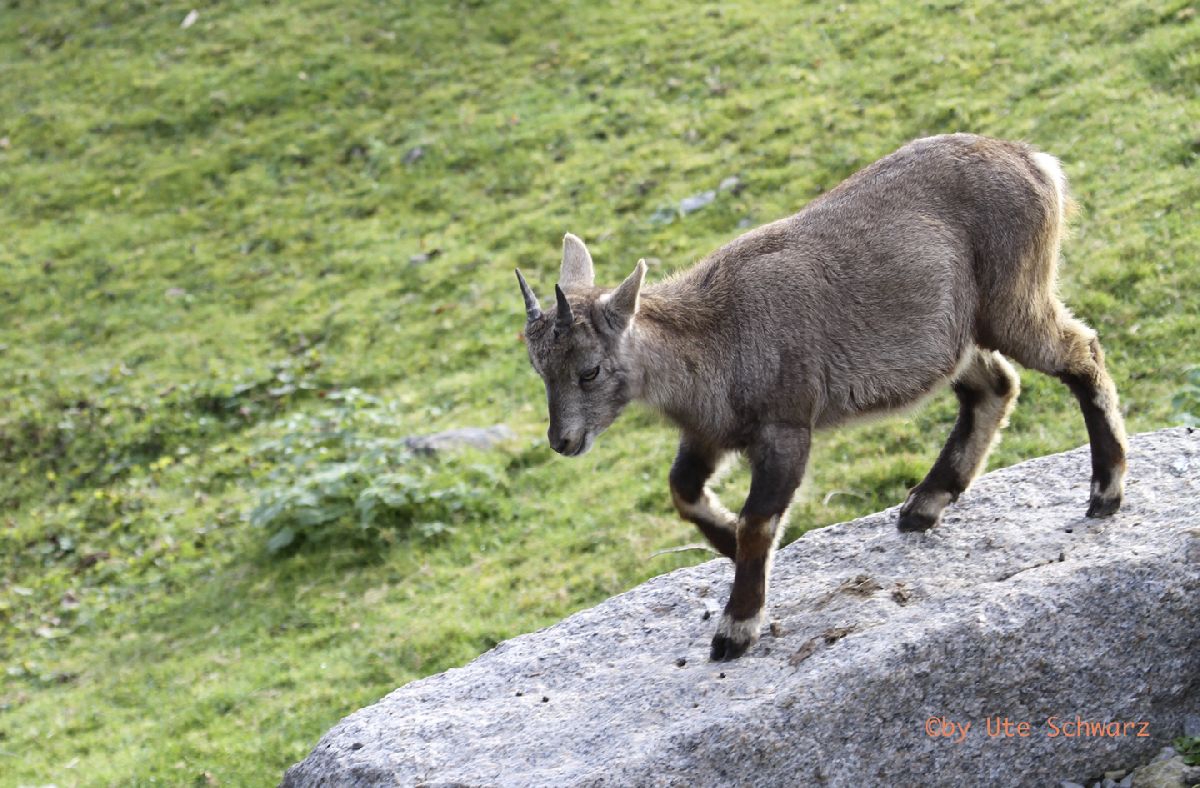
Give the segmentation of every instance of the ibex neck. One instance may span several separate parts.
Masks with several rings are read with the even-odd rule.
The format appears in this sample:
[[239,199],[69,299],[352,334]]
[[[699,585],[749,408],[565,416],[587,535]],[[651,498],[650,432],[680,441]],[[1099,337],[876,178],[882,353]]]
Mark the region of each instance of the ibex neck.
[[705,379],[705,370],[711,366],[705,358],[722,341],[709,318],[709,309],[703,298],[682,288],[671,288],[669,283],[665,288],[654,288],[643,296],[641,306],[627,339],[627,350],[630,361],[633,397],[666,413],[669,417],[678,420],[680,413],[694,411],[697,398],[711,397],[707,390],[712,381]]

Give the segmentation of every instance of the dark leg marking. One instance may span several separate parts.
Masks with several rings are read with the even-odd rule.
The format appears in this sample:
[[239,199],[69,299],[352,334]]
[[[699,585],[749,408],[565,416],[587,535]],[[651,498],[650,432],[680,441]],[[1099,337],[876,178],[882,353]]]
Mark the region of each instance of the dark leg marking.
[[1086,515],[1090,517],[1105,517],[1117,512],[1122,502],[1120,483],[1126,468],[1125,449],[1109,422],[1109,415],[1098,403],[1104,401],[1105,395],[1100,384],[1081,375],[1070,373],[1061,373],[1057,376],[1069,387],[1079,403],[1088,433],[1091,448],[1092,470],[1092,485],[1089,506]]
[[[964,478],[959,459],[962,455],[976,426],[975,410],[986,394],[957,381],[952,388],[959,402],[959,412],[950,436],[925,479],[913,489],[901,510],[898,525],[899,530],[907,532],[925,531],[934,526],[939,519],[942,507],[956,500],[970,482],[970,478]],[[932,506],[919,506],[924,501],[929,501]]]
[[1064,306],[1055,303],[1053,318],[1039,329],[1032,329],[1041,341],[1025,348],[1013,346],[1017,353],[1016,358],[1026,365],[1057,378],[1067,385],[1079,403],[1089,438],[1092,462],[1092,475],[1088,517],[1101,517],[1113,514],[1121,506],[1126,466],[1126,449],[1124,425],[1119,409],[1119,398],[1114,384],[1106,369],[1104,353],[1095,332],[1071,316]]
[[710,659],[714,661],[732,660],[742,656],[757,638],[760,614],[765,605],[767,578],[778,524],[775,517],[757,523],[744,522],[739,530],[739,554],[735,564],[735,578],[719,629],[711,644]]
[[670,472],[669,479],[674,504],[681,517],[695,525],[714,548],[731,559],[736,558],[737,539],[733,515],[722,508],[713,494],[705,489],[705,485],[716,469],[716,459],[712,453],[699,451],[690,447],[686,440],[681,442],[679,450]]
[[755,522],[745,522],[739,536],[739,553],[735,568],[735,579],[726,610],[735,620],[743,620],[753,617],[763,608],[765,601],[767,561],[773,546],[776,527],[775,517]]
[[969,485],[986,458],[998,429],[1002,426],[1019,389],[1019,379],[1005,360],[994,352],[975,350],[975,357],[952,386],[959,403],[959,411],[954,428],[934,465],[923,481],[914,488],[901,508],[898,528],[902,531],[925,531],[937,524],[945,507],[956,500]]
[[781,520],[802,477],[808,453],[810,436],[807,430],[777,429],[766,431],[751,449],[752,478],[750,491],[739,519],[734,581],[725,611],[711,645],[710,658],[715,661],[734,659],[741,656],[757,640],[766,598],[768,577]]

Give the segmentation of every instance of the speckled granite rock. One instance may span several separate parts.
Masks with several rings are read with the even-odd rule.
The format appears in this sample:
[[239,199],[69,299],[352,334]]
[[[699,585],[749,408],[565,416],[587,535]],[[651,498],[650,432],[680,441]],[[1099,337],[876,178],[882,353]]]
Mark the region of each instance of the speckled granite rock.
[[1132,788],[1190,788],[1200,782],[1200,767],[1193,767],[1186,764],[1183,757],[1177,754],[1170,748],[1164,748],[1163,752],[1151,763],[1133,770],[1128,776],[1127,784]]
[[[1133,438],[1126,506],[1111,520],[1085,520],[1089,458],[1085,449],[1038,459],[986,475],[929,534],[899,534],[893,510],[807,534],[778,555],[769,602],[775,629],[737,663],[708,663],[709,639],[733,569],[725,559],[671,572],[542,631],[505,642],[464,667],[412,683],[340,721],[284,779],[284,786],[410,785],[981,785],[1054,784],[1069,775],[1098,780],[1105,771],[1150,759],[1200,706],[1200,434],[1179,428]],[[1122,723],[1119,735],[1074,736],[1079,722]],[[989,737],[1006,720],[1014,737]],[[1025,738],[1014,726],[1029,723]]]
[[416,452],[430,454],[465,447],[487,450],[505,441],[512,440],[517,436],[507,425],[499,424],[488,427],[469,427],[453,429],[433,434],[409,437],[404,439],[406,446]]

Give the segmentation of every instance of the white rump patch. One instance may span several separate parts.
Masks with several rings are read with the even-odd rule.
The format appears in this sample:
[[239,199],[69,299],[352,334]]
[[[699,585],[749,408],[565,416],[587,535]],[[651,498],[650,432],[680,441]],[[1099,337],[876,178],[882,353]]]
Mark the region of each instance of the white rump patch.
[[1034,163],[1038,168],[1050,181],[1054,187],[1060,222],[1065,220],[1067,197],[1067,180],[1059,160],[1050,154],[1042,152],[1037,152],[1032,155]]

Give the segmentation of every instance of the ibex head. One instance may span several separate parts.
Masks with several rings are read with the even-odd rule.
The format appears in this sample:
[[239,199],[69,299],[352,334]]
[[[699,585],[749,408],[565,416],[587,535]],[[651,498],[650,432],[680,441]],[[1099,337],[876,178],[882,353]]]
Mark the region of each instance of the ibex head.
[[614,421],[631,397],[629,364],[622,358],[623,340],[631,327],[639,305],[639,295],[646,271],[645,261],[639,261],[632,274],[616,289],[595,288],[593,262],[585,244],[577,237],[568,233],[564,238],[560,282],[555,286],[556,305],[545,313],[519,270],[515,271],[524,297],[527,319],[525,332],[530,362],[543,379],[546,388],[550,422],[547,436],[552,449],[566,456],[579,456],[590,449],[596,437]]

